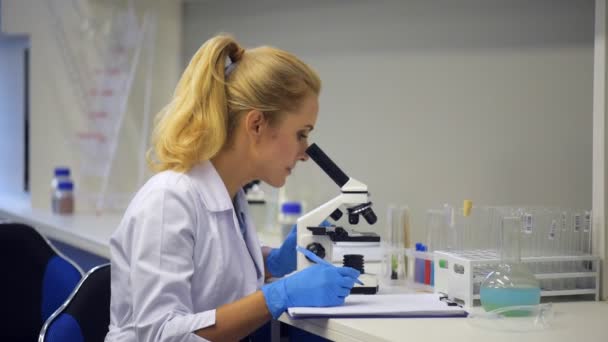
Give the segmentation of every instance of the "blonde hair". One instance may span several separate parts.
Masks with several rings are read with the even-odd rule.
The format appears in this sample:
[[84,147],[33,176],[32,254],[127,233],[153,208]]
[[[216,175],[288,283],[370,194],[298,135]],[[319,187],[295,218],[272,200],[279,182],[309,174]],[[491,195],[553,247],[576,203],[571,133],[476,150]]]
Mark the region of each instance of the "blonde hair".
[[[201,161],[208,160],[215,156],[230,140],[242,114],[252,110],[260,110],[271,124],[277,124],[284,113],[295,109],[308,94],[319,95],[321,83],[317,73],[291,53],[268,46],[245,50],[229,35],[218,35],[205,42],[192,58],[177,86],[171,102],[158,115],[152,137],[152,146],[147,155],[148,165],[155,171],[172,170],[184,173]],[[227,58],[233,63],[225,69]]]

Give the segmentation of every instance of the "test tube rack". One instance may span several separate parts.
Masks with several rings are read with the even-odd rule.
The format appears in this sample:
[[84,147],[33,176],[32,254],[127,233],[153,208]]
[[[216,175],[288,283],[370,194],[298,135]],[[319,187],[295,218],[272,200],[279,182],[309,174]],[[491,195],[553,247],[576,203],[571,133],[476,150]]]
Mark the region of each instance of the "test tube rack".
[[[434,291],[448,296],[449,299],[460,302],[467,307],[472,307],[479,303],[480,285],[487,275],[493,270],[493,266],[500,263],[499,254],[494,250],[468,250],[464,251],[434,251]],[[527,264],[536,277],[541,283],[541,297],[560,296],[595,295],[595,300],[599,300],[600,258],[592,255],[573,255],[569,256],[523,257],[522,262]]]

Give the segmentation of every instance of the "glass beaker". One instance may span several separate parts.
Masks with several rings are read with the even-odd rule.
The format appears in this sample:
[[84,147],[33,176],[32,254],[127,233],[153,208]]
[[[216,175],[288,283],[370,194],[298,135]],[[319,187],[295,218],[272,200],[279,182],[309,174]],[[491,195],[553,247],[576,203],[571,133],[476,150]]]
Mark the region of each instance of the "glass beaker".
[[[528,305],[538,305],[540,302],[540,287],[538,281],[525,264],[521,263],[520,252],[520,244],[522,224],[520,217],[503,217],[501,227],[501,258],[500,262],[496,267],[484,280],[481,285],[480,292],[480,298],[483,308],[487,311],[491,311],[502,307]],[[511,316],[525,316],[527,312],[514,310],[508,313]]]

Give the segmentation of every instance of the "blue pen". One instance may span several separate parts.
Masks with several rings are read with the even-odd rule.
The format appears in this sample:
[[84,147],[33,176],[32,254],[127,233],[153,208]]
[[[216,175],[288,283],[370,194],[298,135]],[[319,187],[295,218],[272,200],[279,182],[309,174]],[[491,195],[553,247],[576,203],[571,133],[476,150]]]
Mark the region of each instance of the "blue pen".
[[[314,262],[318,264],[321,264],[333,267],[337,267],[336,266],[321,258],[308,249],[305,249],[299,246],[296,246],[296,250],[304,255]],[[354,279],[357,284],[363,285],[365,284],[358,279]]]

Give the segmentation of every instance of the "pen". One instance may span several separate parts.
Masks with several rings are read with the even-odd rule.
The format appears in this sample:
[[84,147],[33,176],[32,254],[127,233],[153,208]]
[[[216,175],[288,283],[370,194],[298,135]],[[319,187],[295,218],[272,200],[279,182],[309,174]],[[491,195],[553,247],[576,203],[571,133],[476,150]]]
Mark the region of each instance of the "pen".
[[[321,258],[308,249],[305,249],[299,246],[296,246],[296,250],[304,255],[314,262],[318,264],[321,264],[333,267],[337,267],[336,266],[329,262]],[[364,285],[364,283],[358,279],[354,279],[357,284]]]

